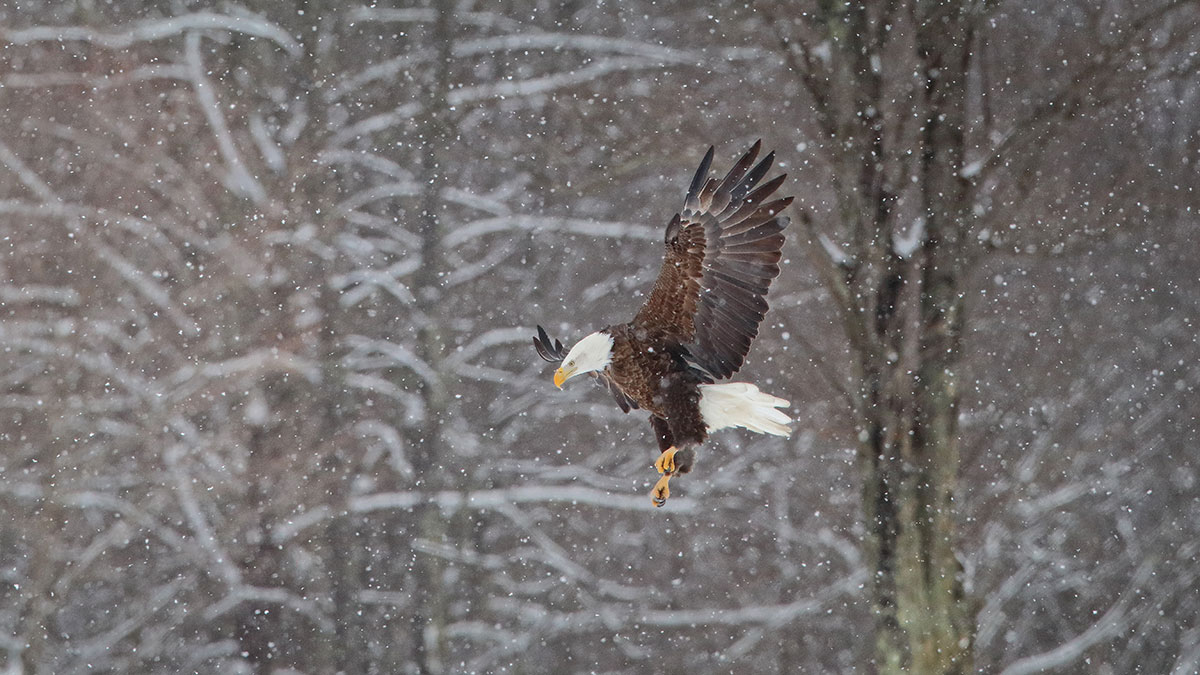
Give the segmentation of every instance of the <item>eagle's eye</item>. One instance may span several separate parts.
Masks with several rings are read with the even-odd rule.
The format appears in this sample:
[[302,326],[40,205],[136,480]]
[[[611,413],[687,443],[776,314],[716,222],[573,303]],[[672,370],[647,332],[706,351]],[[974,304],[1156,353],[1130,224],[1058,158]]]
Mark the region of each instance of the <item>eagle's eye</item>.
[[575,364],[574,360],[572,359],[567,362],[566,366],[569,368],[569,367],[573,367]]

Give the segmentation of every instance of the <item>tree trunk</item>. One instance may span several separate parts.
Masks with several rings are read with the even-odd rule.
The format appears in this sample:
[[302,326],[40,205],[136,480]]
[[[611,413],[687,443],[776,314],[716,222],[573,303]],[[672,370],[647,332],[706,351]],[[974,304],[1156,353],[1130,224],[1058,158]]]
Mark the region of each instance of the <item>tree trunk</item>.
[[[419,316],[423,324],[418,330],[418,355],[433,375],[421,385],[426,417],[415,446],[414,469],[423,490],[431,496],[447,486],[443,478],[451,463],[443,429],[443,419],[449,411],[442,363],[445,352],[443,310],[439,305],[445,271],[441,243],[444,205],[442,194],[446,184],[446,167],[443,163],[447,147],[454,135],[451,131],[452,120],[447,97],[450,87],[451,50],[454,34],[452,8],[449,0],[441,0],[434,5],[437,13],[429,39],[437,54],[437,64],[430,81],[425,84],[425,105],[420,124],[420,166],[423,189],[420,195],[418,219],[422,261],[413,278]],[[447,660],[445,629],[448,622],[448,600],[444,582],[446,562],[439,557],[417,552],[413,571],[417,583],[414,593],[415,610],[410,623],[414,662],[420,673],[444,673]],[[441,543],[449,536],[446,519],[434,499],[429,499],[413,510],[418,540]]]
[[[962,326],[960,242],[970,226],[969,186],[961,176],[965,146],[966,84],[972,16],[965,10],[945,9],[916,0],[908,3],[820,3],[811,28],[832,50],[824,61],[806,35],[799,35],[789,53],[792,66],[813,98],[814,111],[840,174],[834,178],[840,221],[849,246],[840,251],[818,246],[827,285],[840,313],[851,348],[855,388],[853,396],[866,533],[863,544],[872,578],[876,668],[882,673],[954,674],[972,671],[973,611],[963,592],[960,565],[954,552],[956,517],[954,495],[959,466],[957,423],[957,384]],[[908,231],[917,243],[911,248],[897,244],[899,195],[917,200],[921,232]],[[925,76],[907,87],[887,74],[896,69]],[[885,63],[905,50],[911,59],[902,66]],[[920,126],[906,123],[916,114]]]
[[[944,21],[928,22],[917,31],[917,50],[926,84],[924,91],[925,116],[919,170],[925,238],[907,275],[908,283],[918,283],[916,321],[906,326],[916,332],[914,364],[897,353],[901,345],[882,333],[875,342],[887,345],[882,362],[876,361],[882,376],[872,376],[867,391],[869,429],[863,449],[864,504],[871,526],[867,544],[876,565],[877,651],[880,672],[956,674],[972,672],[973,613],[962,588],[961,567],[955,553],[956,512],[954,498],[960,461],[957,430],[959,395],[957,385],[962,327],[960,242],[969,225],[968,190],[960,172],[963,165],[966,78],[970,37],[965,14],[953,13]],[[898,301],[885,277],[878,308]],[[907,391],[889,391],[889,382],[907,386]]]

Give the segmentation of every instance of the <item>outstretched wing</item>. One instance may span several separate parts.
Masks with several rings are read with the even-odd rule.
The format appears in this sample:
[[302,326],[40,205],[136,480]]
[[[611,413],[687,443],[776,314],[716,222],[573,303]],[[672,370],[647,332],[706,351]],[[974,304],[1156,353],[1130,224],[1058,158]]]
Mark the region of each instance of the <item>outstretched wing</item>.
[[[543,360],[553,363],[560,363],[566,356],[568,352],[560,341],[556,339],[552,341],[541,325],[537,326],[538,335],[533,338],[533,343],[538,354]],[[590,375],[597,380],[598,384],[608,389],[623,412],[627,413],[632,409],[639,409],[638,404],[632,399],[627,396],[605,372],[591,372]]]
[[765,298],[771,281],[778,275],[787,217],[779,215],[792,201],[792,197],[768,201],[787,177],[783,174],[755,188],[773,163],[773,152],[754,164],[762,144],[758,140],[720,180],[707,176],[715,150],[709,149],[689,187],[683,210],[670,221],[665,234],[666,251],[664,261],[650,297],[634,319],[634,326],[668,333],[688,348],[692,360],[716,378],[724,378],[739,370],[769,306]]

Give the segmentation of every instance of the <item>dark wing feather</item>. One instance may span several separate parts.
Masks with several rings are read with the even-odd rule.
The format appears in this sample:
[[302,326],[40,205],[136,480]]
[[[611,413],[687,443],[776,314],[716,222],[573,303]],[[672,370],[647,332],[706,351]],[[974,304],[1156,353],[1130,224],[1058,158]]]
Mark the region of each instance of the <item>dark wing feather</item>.
[[552,342],[543,328],[539,325],[537,327],[538,335],[533,338],[533,343],[540,357],[547,362],[556,363],[560,363],[565,357],[567,352],[561,342],[556,339]]
[[710,147],[691,182],[682,211],[672,219],[666,231],[664,261],[651,294],[633,321],[635,327],[669,335],[685,346],[691,360],[717,379],[727,377],[739,370],[768,307],[765,297],[772,280],[778,276],[784,229],[790,220],[779,214],[791,203],[792,197],[767,202],[787,177],[782,175],[758,185],[773,164],[774,152],[755,164],[762,142],[756,142],[719,181],[708,176],[714,152]]
[[[533,338],[533,343],[538,354],[543,360],[553,363],[560,363],[564,359],[568,352],[560,341],[556,339],[552,341],[541,325],[537,326],[538,335]],[[598,384],[608,389],[623,412],[627,413],[632,409],[639,409],[638,404],[626,395],[608,375],[607,372],[589,373],[597,380]]]
[[609,377],[605,371],[598,373],[592,373],[598,380],[602,386],[606,386],[612,395],[614,399],[623,412],[627,413],[631,410],[639,409],[638,403],[625,394],[623,390]]

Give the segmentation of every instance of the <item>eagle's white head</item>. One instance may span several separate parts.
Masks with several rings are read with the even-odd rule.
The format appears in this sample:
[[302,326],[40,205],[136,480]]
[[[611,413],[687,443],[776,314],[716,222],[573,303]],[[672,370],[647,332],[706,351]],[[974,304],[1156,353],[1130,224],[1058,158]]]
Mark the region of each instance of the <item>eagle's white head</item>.
[[562,364],[554,374],[554,384],[561,389],[565,381],[577,375],[602,370],[612,362],[612,350],[614,342],[613,336],[604,331],[597,331],[587,336],[574,345],[564,358]]

